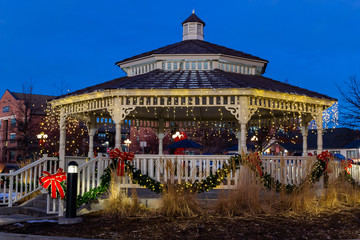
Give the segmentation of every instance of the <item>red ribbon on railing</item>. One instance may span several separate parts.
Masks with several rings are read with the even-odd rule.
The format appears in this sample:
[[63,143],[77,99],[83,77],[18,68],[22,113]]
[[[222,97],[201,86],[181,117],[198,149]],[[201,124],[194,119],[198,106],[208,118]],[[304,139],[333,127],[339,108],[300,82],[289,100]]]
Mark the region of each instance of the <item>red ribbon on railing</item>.
[[118,176],[122,176],[126,175],[124,173],[125,165],[126,161],[132,161],[134,157],[134,153],[130,152],[121,152],[118,148],[114,148],[116,149],[110,151],[109,155],[111,159],[116,159],[118,160],[117,173]]
[[64,190],[61,185],[60,183],[66,180],[66,174],[64,173],[62,168],[59,168],[56,174],[53,174],[53,175],[46,171],[41,172],[46,176],[39,177],[39,183],[46,189],[48,189],[51,185],[51,197],[54,199],[58,198],[57,197],[57,190],[59,193],[62,200],[65,196]]
[[350,160],[342,160],[341,163],[342,168],[349,174],[350,174],[350,171],[349,171],[352,166],[352,161]]

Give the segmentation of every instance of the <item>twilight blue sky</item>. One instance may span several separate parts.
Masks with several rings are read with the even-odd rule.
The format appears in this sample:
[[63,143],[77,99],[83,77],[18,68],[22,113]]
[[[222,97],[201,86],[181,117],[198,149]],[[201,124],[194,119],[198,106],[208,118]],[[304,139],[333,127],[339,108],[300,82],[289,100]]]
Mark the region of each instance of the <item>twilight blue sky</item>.
[[264,76],[322,93],[335,98],[341,98],[335,83],[340,85],[352,75],[360,75],[360,0],[270,0],[194,1],[106,0],[102,1],[86,0],[73,1],[67,0],[0,0],[0,95],[7,89],[16,92],[22,92],[22,83],[32,81],[35,93],[54,95],[58,95],[68,89],[72,91],[125,75],[114,63],[120,60],[182,40],[181,22],[191,14],[192,8],[205,23],[205,40],[248,53],[269,60],[268,66]]

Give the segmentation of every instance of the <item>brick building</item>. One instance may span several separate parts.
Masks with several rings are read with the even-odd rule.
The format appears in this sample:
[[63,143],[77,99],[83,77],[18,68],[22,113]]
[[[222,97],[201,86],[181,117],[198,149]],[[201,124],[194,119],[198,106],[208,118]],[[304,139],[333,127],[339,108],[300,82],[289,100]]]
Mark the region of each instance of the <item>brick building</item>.
[[9,162],[14,162],[29,157],[29,149],[33,149],[39,146],[39,141],[35,136],[41,132],[39,126],[42,119],[45,115],[46,101],[54,97],[52,96],[41,95],[35,94],[17,93],[6,90],[0,100],[0,162],[4,163]]

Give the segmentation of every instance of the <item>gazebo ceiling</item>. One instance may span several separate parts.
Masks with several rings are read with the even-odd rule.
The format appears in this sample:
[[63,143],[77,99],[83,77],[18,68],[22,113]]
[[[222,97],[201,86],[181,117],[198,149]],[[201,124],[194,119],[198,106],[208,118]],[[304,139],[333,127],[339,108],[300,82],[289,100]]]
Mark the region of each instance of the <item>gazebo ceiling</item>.
[[227,72],[218,69],[207,71],[168,71],[157,69],[150,72],[143,74],[130,77],[123,77],[112,80],[76,91],[60,97],[58,98],[65,98],[65,97],[104,91],[112,89],[136,89],[140,90],[159,89],[255,89],[264,90],[281,93],[292,94],[333,101],[337,100],[319,93],[278,81],[259,75],[250,75]]

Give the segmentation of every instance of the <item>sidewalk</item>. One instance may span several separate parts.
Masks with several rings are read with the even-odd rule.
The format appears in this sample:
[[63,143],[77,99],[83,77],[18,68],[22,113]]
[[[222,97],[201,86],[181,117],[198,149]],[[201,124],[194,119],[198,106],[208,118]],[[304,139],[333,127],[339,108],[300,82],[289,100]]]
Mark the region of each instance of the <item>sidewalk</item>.
[[[30,240],[90,240],[90,239],[80,238],[59,237],[55,236],[49,236],[31,235],[22,234],[6,233],[0,232],[0,239],[3,240],[25,240],[23,239]],[[92,240],[105,240],[103,239],[91,239]]]
[[[76,238],[64,237],[50,236],[32,235],[22,234],[10,233],[0,232],[0,239],[3,240],[25,240],[23,239],[30,240],[63,240],[88,240],[90,239],[82,238]],[[57,216],[35,217],[27,215],[21,214],[14,214],[10,215],[0,215],[0,226],[4,225],[13,224],[20,224],[23,222],[30,221],[53,220],[57,220]]]

